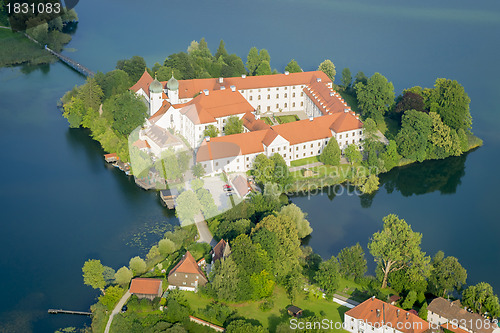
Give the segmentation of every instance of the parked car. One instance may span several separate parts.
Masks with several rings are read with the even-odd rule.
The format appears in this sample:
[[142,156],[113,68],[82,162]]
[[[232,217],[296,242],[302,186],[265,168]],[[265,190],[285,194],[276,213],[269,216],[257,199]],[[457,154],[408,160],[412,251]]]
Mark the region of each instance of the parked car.
[[233,188],[229,185],[228,184],[224,184],[223,187],[226,191],[227,190],[229,189],[229,190]]
[[124,305],[121,310],[122,313],[126,312],[128,309],[127,305]]

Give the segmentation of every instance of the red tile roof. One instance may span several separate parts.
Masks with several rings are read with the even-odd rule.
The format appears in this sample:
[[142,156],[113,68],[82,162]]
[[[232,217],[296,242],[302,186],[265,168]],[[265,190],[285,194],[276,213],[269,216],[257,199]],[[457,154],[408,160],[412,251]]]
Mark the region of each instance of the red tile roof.
[[138,139],[138,140],[133,143],[132,145],[140,149],[147,148],[151,148],[148,142],[147,141]]
[[387,303],[377,299],[370,298],[354,308],[346,312],[345,314],[353,318],[362,320],[372,326],[376,327],[384,324],[392,327],[403,333],[421,333],[427,330],[431,329],[431,324],[415,315],[409,312]]
[[320,110],[324,114],[334,113],[339,112],[343,112],[345,108],[350,110],[350,108],[347,104],[337,92],[330,88],[326,85],[320,82],[316,82],[316,81],[306,86],[303,90],[306,94],[315,104]]
[[[305,72],[285,74],[280,74],[257,76],[238,77],[224,78],[222,83],[220,83],[218,78],[183,80],[179,81],[179,98],[192,98],[198,93],[206,89],[210,91],[220,90],[223,85],[229,91],[231,86],[235,86],[237,90],[242,90],[262,88],[287,86],[305,84],[316,82],[319,77],[323,83],[331,83],[331,81],[326,74],[321,71],[312,71],[310,72]],[[166,82],[161,82],[164,87]]]
[[172,105],[166,100],[164,100],[161,107],[160,107],[158,111],[151,116],[148,120],[152,123],[154,124],[157,121],[165,114]]
[[189,251],[186,252],[186,253],[176,266],[169,272],[169,276],[174,273],[185,273],[198,274],[202,276],[202,277],[206,279],[205,275],[204,274],[199,267],[196,261]]
[[222,238],[212,250],[213,255],[213,262],[222,258],[224,254],[226,246],[229,246],[225,240],[223,239]]
[[162,281],[161,279],[143,278],[134,278],[131,282],[130,288],[129,290],[131,294],[140,294],[157,295]]
[[141,77],[130,89],[132,91],[136,93],[141,89],[149,96],[149,86],[153,80],[153,79],[149,73],[145,70]]
[[463,329],[458,327],[458,321],[455,325],[448,323],[443,324],[440,326],[446,329],[455,333],[469,333],[469,332]]
[[249,112],[244,115],[242,119],[243,121],[243,126],[245,126],[249,131],[253,131],[269,129],[271,127],[261,119],[256,119],[254,115],[250,112]]

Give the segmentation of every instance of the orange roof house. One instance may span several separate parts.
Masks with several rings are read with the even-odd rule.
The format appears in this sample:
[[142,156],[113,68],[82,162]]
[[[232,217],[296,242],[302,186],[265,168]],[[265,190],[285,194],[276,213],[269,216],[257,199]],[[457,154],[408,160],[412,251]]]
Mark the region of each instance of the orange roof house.
[[208,281],[204,274],[198,265],[196,261],[188,250],[186,253],[176,266],[170,271],[168,275],[169,289],[176,289],[196,291],[199,285],[204,286]]
[[133,278],[129,290],[131,294],[135,295],[139,298],[147,298],[152,300],[156,297],[160,297],[162,292],[162,279],[142,278]]
[[350,332],[356,332],[363,330],[367,332],[372,331],[371,328],[392,327],[395,332],[406,333],[421,333],[432,330],[432,325],[409,311],[406,311],[395,306],[372,297],[350,310],[344,314],[344,328]]
[[231,251],[230,248],[229,244],[223,239],[221,239],[217,245],[213,248],[211,252],[212,256],[212,262],[214,262],[218,260],[224,259],[228,256],[229,256]]

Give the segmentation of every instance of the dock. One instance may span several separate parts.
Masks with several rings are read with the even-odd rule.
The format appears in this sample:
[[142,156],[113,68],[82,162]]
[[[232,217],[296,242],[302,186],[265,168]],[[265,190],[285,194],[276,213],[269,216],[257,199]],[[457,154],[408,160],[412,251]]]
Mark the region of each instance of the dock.
[[175,207],[175,200],[178,195],[178,191],[174,189],[167,189],[165,190],[161,190],[159,193],[161,199],[164,205],[165,205],[170,209],[174,209]]
[[58,309],[49,309],[48,312],[50,314],[67,314],[80,315],[91,316],[92,314],[91,312],[77,311],[68,310]]

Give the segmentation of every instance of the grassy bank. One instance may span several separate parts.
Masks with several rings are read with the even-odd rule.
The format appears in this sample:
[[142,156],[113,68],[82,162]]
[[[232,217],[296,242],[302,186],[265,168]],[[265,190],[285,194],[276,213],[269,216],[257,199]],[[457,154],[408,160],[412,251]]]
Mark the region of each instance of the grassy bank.
[[2,46],[0,49],[0,67],[6,67],[26,64],[31,65],[37,65],[55,62],[57,59],[42,48],[25,37],[22,33],[16,32],[6,29],[0,29],[0,43]]

